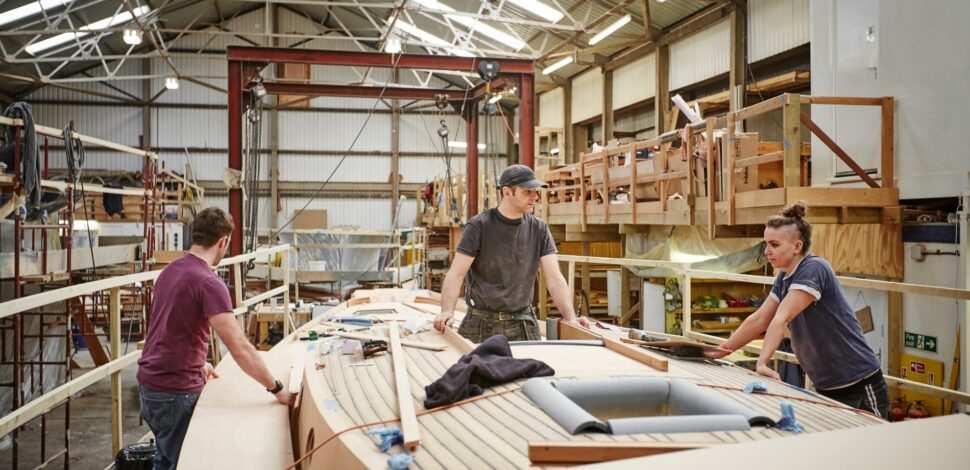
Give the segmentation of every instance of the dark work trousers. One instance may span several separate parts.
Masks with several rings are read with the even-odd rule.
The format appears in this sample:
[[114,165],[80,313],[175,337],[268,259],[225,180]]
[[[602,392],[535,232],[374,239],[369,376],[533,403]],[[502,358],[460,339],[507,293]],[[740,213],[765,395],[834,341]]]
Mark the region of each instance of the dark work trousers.
[[816,390],[819,394],[855,408],[871,412],[882,419],[889,420],[889,402],[888,389],[881,370],[877,371],[868,377],[852,385],[838,389],[826,390]]
[[475,343],[480,343],[492,336],[500,334],[506,336],[509,341],[540,340],[539,326],[532,308],[528,307],[514,312],[493,312],[470,307],[468,312],[462,321],[458,331],[461,335]]
[[154,391],[140,385],[139,390],[140,398],[141,414],[155,437],[156,449],[153,465],[154,470],[172,470],[176,468],[183,441],[193,412],[201,393],[179,394]]

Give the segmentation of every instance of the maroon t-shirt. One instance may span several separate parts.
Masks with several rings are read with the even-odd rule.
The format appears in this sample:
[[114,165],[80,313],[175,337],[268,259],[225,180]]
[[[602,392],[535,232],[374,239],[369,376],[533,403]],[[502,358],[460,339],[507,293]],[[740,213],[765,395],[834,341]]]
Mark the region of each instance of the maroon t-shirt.
[[205,384],[200,370],[205,363],[210,334],[209,315],[231,312],[233,307],[229,291],[225,283],[212,269],[206,261],[192,254],[186,254],[166,267],[156,280],[153,295],[151,320],[136,378],[140,384],[152,390],[173,393],[199,393]]

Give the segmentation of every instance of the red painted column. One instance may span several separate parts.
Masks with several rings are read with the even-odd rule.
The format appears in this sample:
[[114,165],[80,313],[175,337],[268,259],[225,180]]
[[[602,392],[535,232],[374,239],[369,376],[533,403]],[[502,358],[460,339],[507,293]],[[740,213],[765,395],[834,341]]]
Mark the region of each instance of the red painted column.
[[467,145],[466,158],[466,165],[467,187],[466,197],[467,201],[467,221],[478,214],[478,190],[479,168],[478,134],[478,103],[473,101],[467,104],[466,113],[466,141]]
[[534,169],[534,136],[535,132],[534,125],[534,77],[530,74],[522,74],[520,80],[520,104],[519,117],[520,121],[519,142],[519,163]]
[[[229,168],[241,171],[242,167],[242,64],[238,61],[228,61],[228,68],[228,164]],[[231,239],[230,248],[230,255],[237,255],[242,254],[243,240],[243,205],[241,188],[229,188],[229,210],[234,222],[234,228]]]

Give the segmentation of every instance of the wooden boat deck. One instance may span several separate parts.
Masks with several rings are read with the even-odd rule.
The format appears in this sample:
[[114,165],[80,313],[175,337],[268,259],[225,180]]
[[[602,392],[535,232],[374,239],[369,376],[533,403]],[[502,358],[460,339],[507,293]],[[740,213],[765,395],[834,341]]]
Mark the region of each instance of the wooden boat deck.
[[[392,356],[389,351],[364,359],[361,354],[341,355],[343,339],[329,336],[314,342],[296,340],[312,329],[322,333],[342,328],[349,332],[387,338],[385,324],[417,316],[430,320],[438,310],[432,293],[388,290],[358,292],[360,296],[327,313],[332,317],[367,314],[386,322],[373,327],[360,327],[319,318],[295,332],[267,354],[274,371],[285,377],[286,362],[292,364],[291,381],[302,380],[302,389],[288,421],[284,409],[228,359],[216,368],[222,376],[209,384],[203,392],[184,446],[179,468],[284,468],[295,460],[283,450],[290,445],[298,458],[320,446],[299,468],[385,468],[390,455],[379,452],[379,439],[366,431],[386,427],[400,427]],[[793,436],[790,432],[772,428],[755,428],[751,431],[622,435],[592,434],[571,435],[520,391],[523,380],[488,389],[481,397],[431,411],[423,409],[424,387],[438,378],[474,345],[455,335],[426,330],[403,339],[446,347],[439,351],[404,346],[408,385],[421,437],[410,468],[530,468],[529,443],[637,443],[732,444]],[[793,402],[798,420],[811,433],[886,423],[873,416],[764,378],[738,366],[668,358],[668,371],[661,371],[602,346],[550,344],[512,346],[514,357],[541,359],[556,370],[555,379],[656,376],[687,379],[776,420],[780,415],[781,401]],[[741,390],[750,380],[759,380],[769,388],[769,394],[747,395]],[[620,331],[596,330],[608,336],[620,336]],[[389,454],[403,452],[402,446],[393,446]]]

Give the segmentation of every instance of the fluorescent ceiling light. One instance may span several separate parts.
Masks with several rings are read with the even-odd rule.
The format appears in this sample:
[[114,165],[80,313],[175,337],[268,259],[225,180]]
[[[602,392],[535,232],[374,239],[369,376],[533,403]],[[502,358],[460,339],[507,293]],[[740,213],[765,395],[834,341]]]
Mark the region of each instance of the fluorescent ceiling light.
[[[126,11],[115,15],[95,22],[79,28],[79,32],[64,33],[30,45],[25,48],[26,52],[32,55],[44,50],[52,48],[71,41],[77,39],[90,35],[92,30],[96,31],[109,28],[133,20],[132,13]],[[132,10],[135,16],[140,17],[150,12],[149,6],[142,6]]]
[[[477,31],[490,38],[496,40],[517,51],[525,47],[525,43],[512,35],[502,32],[484,23],[477,19],[466,16],[458,15],[446,15],[450,20],[463,25],[473,32]],[[435,0],[413,0],[422,5],[448,13],[449,12],[456,12],[456,10]]]
[[172,77],[167,77],[165,83],[165,88],[169,90],[176,90],[179,88],[180,84],[178,78]]
[[45,11],[53,9],[72,0],[41,0],[16,8],[12,9],[6,12],[0,13],[0,26],[21,20]]
[[521,7],[530,13],[543,18],[553,23],[556,23],[564,17],[564,14],[560,11],[536,0],[508,0]]
[[631,15],[627,14],[612,24],[608,26],[600,32],[593,37],[589,42],[590,45],[594,45],[618,30],[631,21]]
[[500,94],[496,94],[488,100],[488,103],[492,104],[496,103],[502,99],[504,97]]
[[387,53],[394,54],[400,53],[402,49],[402,45],[401,40],[395,37],[391,37],[393,38],[389,38],[385,45],[384,51]]
[[445,48],[450,54],[462,57],[474,57],[474,54],[464,50],[456,48],[450,43],[409,23],[398,20],[393,23],[394,27],[404,32],[409,35],[417,38],[426,43],[439,47]]
[[[465,142],[450,141],[448,144],[448,147],[452,148],[467,149],[467,143]],[[486,145],[480,143],[476,146],[480,150],[486,150]]]
[[132,28],[125,28],[123,31],[123,40],[126,44],[131,45],[137,45],[141,44],[142,40],[142,31]]
[[548,75],[573,62],[573,56],[568,56],[563,59],[545,68],[542,72],[544,75]]

